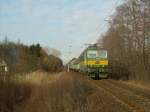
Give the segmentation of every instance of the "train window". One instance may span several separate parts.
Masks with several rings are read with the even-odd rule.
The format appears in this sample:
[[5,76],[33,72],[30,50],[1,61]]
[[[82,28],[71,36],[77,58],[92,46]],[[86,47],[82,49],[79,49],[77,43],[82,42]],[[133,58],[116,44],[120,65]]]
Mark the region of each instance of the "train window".
[[99,51],[99,57],[102,58],[107,58],[107,51],[103,50],[104,51]]
[[97,51],[91,51],[93,50],[87,52],[87,57],[90,58],[97,58]]

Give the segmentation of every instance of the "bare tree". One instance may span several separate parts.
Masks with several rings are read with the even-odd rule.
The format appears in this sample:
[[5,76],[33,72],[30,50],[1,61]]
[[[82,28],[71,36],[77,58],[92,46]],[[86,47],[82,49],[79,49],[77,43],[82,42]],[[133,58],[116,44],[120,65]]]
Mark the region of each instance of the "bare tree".
[[108,49],[110,58],[110,64],[115,75],[115,76],[120,77],[129,76],[129,78],[138,79],[145,79],[150,78],[149,74],[150,72],[150,60],[149,62],[150,56],[149,52],[150,38],[150,9],[150,1],[148,0],[126,0],[126,2],[117,8],[117,13],[114,14],[111,21],[109,22],[110,26],[109,30],[107,32],[103,38],[103,42],[106,49]]

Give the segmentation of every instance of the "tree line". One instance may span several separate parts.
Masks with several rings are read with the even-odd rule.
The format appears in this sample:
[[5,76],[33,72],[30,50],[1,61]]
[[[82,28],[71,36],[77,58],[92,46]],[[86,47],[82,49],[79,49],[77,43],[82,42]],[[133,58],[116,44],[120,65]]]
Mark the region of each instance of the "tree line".
[[35,71],[40,69],[48,72],[57,72],[61,70],[63,66],[62,61],[61,59],[55,56],[51,55],[50,55],[41,47],[39,43],[28,46],[18,42],[18,43],[11,42],[6,38],[5,37],[4,41],[0,42],[0,59],[5,61],[6,62],[8,67],[9,73],[26,73]]
[[125,2],[121,5],[117,7],[116,12],[111,18],[111,20],[109,20],[109,28],[105,35],[103,37],[102,41],[105,49],[109,50],[108,51],[110,63],[111,73],[111,77],[116,78],[136,79],[137,80],[149,80],[150,78],[150,0],[125,0]]

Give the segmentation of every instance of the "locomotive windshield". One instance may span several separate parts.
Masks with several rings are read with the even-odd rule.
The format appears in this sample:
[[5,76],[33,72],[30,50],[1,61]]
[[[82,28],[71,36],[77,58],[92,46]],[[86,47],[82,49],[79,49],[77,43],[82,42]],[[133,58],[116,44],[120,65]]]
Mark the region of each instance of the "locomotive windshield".
[[87,58],[92,59],[98,59],[103,58],[107,58],[107,51],[105,50],[95,51],[97,50],[89,50],[87,53]]
[[97,53],[98,55],[97,51],[91,50],[87,52],[87,57],[93,59],[97,58]]
[[103,50],[104,51],[99,51],[99,57],[102,58],[107,58],[107,51]]

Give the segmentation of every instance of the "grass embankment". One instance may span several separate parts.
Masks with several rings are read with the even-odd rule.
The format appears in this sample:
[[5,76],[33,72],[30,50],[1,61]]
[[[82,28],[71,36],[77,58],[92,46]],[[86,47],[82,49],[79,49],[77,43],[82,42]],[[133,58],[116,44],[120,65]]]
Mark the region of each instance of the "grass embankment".
[[69,74],[64,72],[62,73],[61,73],[54,75],[53,80],[49,81],[46,77],[42,82],[44,81],[44,83],[40,83],[42,84],[36,86],[32,91],[32,94],[29,100],[24,102],[17,110],[17,112],[88,112],[89,108],[89,101],[87,100],[87,96],[89,96],[93,90],[94,88],[88,84],[87,80],[85,78],[81,77],[77,74]]
[[52,76],[49,75],[45,73],[39,72],[34,72],[34,73],[23,75],[19,75],[8,76],[10,75],[5,76],[1,75],[0,78],[0,112],[14,112],[17,107],[25,101],[31,97],[33,89],[36,85],[39,85],[47,80],[51,81]]

